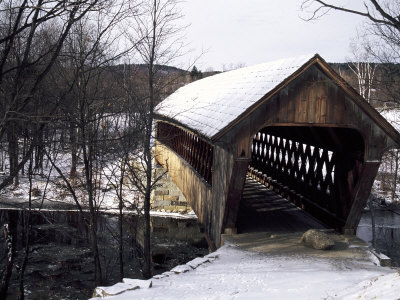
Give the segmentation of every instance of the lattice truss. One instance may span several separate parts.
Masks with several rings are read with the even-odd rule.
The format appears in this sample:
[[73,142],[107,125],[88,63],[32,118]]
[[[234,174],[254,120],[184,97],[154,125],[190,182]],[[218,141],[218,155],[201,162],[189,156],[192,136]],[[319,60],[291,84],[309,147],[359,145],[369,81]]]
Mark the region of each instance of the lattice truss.
[[196,135],[181,128],[165,122],[157,122],[157,139],[181,156],[186,162],[190,164],[193,168],[208,184],[212,185],[212,174],[213,152],[213,145],[212,145]]
[[264,130],[255,134],[252,145],[252,161],[250,165],[251,168],[279,182],[300,194],[327,208],[333,204],[331,200],[336,192],[335,187],[335,153],[326,149],[304,143],[300,141],[277,136],[268,133]]

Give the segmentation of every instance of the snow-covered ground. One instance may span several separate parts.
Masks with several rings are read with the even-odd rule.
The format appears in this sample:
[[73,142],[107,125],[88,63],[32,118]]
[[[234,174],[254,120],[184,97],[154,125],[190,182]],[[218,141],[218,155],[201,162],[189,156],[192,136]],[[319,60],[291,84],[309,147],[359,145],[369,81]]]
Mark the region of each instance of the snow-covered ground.
[[204,258],[198,258],[184,265],[179,266],[166,273],[153,277],[150,281],[128,280],[111,287],[97,289],[99,295],[108,293],[116,295],[108,298],[121,300],[130,299],[272,299],[385,299],[389,300],[400,299],[400,273],[394,269],[377,266],[377,260],[372,256],[368,259],[349,258],[345,259],[324,258],[305,255],[270,255],[253,251],[247,251],[230,244],[224,246]]
[[[51,164],[45,162],[43,174],[34,174],[32,180],[32,186],[33,190],[32,197],[32,205],[36,208],[71,208],[75,207],[75,203],[71,194],[62,178]],[[113,163],[105,163],[99,172],[94,173],[96,185],[96,206],[105,209],[118,208],[118,200],[115,187],[115,183],[119,181],[118,161]],[[77,177],[73,181],[69,177],[71,155],[67,153],[59,153],[52,158],[57,162],[57,166],[62,172],[74,189],[80,203],[83,207],[87,207],[87,193],[85,189],[84,172],[83,165],[79,164],[77,170]],[[11,207],[27,207],[27,203],[29,198],[29,182],[26,175],[20,175],[20,184],[16,187],[11,185],[0,191],[0,202]],[[137,193],[132,189],[124,188],[124,198],[132,204],[137,202]]]
[[[71,210],[78,209],[74,200],[64,180],[56,170],[50,163],[45,163],[43,174],[34,174],[32,180],[32,206],[37,209],[44,209]],[[100,210],[112,213],[118,211],[119,203],[118,197],[121,172],[120,167],[121,163],[118,161],[102,161],[102,165],[93,171],[95,188],[95,195],[94,199],[96,207]],[[88,209],[88,197],[85,185],[84,169],[82,164],[78,164],[77,171],[77,178],[71,179],[69,175],[71,158],[70,153],[63,153],[59,152],[53,159],[65,177],[72,186],[80,204],[84,209]],[[0,206],[3,208],[27,208],[29,197],[29,181],[26,174],[19,177],[20,184],[18,186],[10,185],[0,191]],[[137,213],[137,209],[142,208],[142,195],[125,174],[125,177],[122,188],[122,196],[124,203],[124,209],[126,213]],[[193,211],[185,214],[159,212],[153,211],[153,215],[166,215],[174,217],[187,217],[191,218],[196,217]]]

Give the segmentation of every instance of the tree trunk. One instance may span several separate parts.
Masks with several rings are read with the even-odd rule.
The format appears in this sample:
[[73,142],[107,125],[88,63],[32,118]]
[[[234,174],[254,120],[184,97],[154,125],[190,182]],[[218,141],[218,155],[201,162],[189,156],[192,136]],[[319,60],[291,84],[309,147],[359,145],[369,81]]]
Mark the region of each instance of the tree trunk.
[[368,205],[370,210],[371,223],[372,239],[372,247],[375,248],[376,246],[376,233],[375,216],[374,211],[373,200],[374,198],[372,194],[369,197],[368,201]]
[[94,201],[93,188],[92,178],[89,174],[89,169],[91,164],[86,158],[85,167],[87,184],[88,198],[90,214],[90,229],[91,243],[93,254],[94,263],[95,271],[95,280],[96,286],[101,285],[102,281],[102,275],[100,259],[98,247],[97,228],[97,213],[95,209]]
[[13,240],[8,228],[8,224],[4,224],[4,230],[5,244],[7,251],[7,261],[5,269],[3,273],[3,277],[1,282],[0,293],[0,299],[6,299],[7,297],[8,288],[10,279],[12,274],[13,265],[14,261],[14,254],[15,250],[13,244]]
[[71,150],[71,162],[70,177],[71,179],[75,179],[77,175],[76,168],[77,170],[77,145],[76,128],[75,130],[74,125],[71,121],[69,128],[70,134],[69,133],[70,138]]
[[[145,279],[151,278],[152,273],[151,270],[151,239],[150,216],[150,187],[147,183],[146,187],[144,201],[144,216],[145,220],[144,233],[144,258],[143,275]],[[147,176],[147,182],[149,182],[149,177],[151,181],[151,177]]]
[[17,242],[17,227],[19,216],[19,212],[11,209],[8,213],[8,220],[9,224],[4,224],[4,233],[5,243],[7,251],[7,256],[8,260],[4,271],[1,283],[0,292],[0,299],[6,299],[10,279],[12,275],[12,271],[14,262],[16,246]]
[[151,139],[152,123],[152,108],[151,108],[146,121],[146,131],[144,145],[144,157],[146,164],[146,182],[144,198],[144,217],[145,221],[144,232],[144,258],[143,275],[145,279],[151,278],[152,273],[151,270],[151,239],[150,216],[150,198],[151,194],[152,172],[152,164],[151,147],[150,143]]
[[124,170],[124,163],[122,163],[121,166],[121,171],[120,184],[119,189],[120,187],[119,194],[119,228],[119,272],[120,280],[122,283],[122,281],[124,277],[124,272],[123,251],[123,201],[122,192],[123,188]]
[[[86,189],[88,194],[88,201],[90,214],[90,218],[89,222],[92,252],[94,262],[95,274],[95,282],[96,286],[101,285],[102,281],[102,276],[101,265],[98,247],[97,228],[97,213],[95,207],[94,195],[93,182],[93,148],[93,136],[90,129],[88,135],[84,129],[88,124],[83,124],[85,119],[83,113],[81,117],[82,127],[81,131],[82,133],[82,140],[88,144],[82,146],[83,157],[85,168]],[[83,106],[80,108],[83,109]]]
[[24,300],[24,274],[26,267],[28,263],[30,246],[30,239],[31,221],[32,187],[32,160],[31,158],[29,165],[28,175],[29,177],[29,210],[28,210],[25,223],[23,227],[25,239],[25,249],[23,261],[20,271],[19,276],[19,285],[18,300]]
[[37,144],[35,147],[35,166],[34,168],[36,172],[40,172],[40,174],[43,174],[43,155],[44,157],[43,150],[43,131],[38,131],[37,136]]
[[4,154],[3,147],[1,147],[0,152],[0,171],[3,172],[4,170]]
[[156,37],[157,15],[157,0],[154,0],[153,6],[152,19],[153,20],[152,27],[151,52],[149,57],[148,76],[149,100],[149,106],[145,120],[144,150],[144,158],[146,166],[146,182],[144,198],[144,216],[145,220],[144,237],[144,258],[143,275],[146,279],[151,277],[151,239],[150,216],[150,199],[152,183],[152,170],[151,139],[155,99],[154,90],[154,65],[155,57]]
[[[11,122],[8,126],[7,133],[8,144],[9,160],[10,170],[10,174],[12,174],[14,170],[16,170],[18,166],[18,139],[16,135],[15,129],[15,125]],[[15,186],[19,186],[19,181],[18,174],[16,174],[13,181]]]
[[399,152],[396,148],[394,151],[394,158],[395,166],[393,182],[392,191],[392,202],[395,202],[396,198],[397,180],[398,176],[399,160]]

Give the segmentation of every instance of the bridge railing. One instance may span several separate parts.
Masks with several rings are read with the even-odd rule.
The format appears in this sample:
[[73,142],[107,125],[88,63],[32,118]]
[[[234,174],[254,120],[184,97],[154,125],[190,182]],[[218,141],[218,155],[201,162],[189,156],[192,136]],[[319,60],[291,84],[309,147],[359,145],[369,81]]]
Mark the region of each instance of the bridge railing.
[[344,225],[344,220],[340,210],[339,203],[336,199],[338,196],[337,186],[335,184],[335,171],[337,160],[336,153],[320,147],[314,146],[287,138],[277,136],[267,132],[261,131],[254,136],[252,147],[252,159],[249,169],[250,175],[255,179],[278,192],[299,206],[322,217],[327,223],[336,227],[340,227]]
[[195,134],[166,122],[159,121],[157,124],[157,140],[167,146],[176,153],[183,159],[192,166],[193,169],[210,185],[212,185],[212,175],[213,153],[213,145],[204,140]]

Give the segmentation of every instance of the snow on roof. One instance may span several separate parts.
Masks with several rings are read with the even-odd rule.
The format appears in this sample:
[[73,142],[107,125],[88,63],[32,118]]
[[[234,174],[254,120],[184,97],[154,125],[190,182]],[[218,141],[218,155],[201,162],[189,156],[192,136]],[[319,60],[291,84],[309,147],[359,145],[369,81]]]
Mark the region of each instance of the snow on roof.
[[279,60],[222,73],[196,81],[181,88],[167,98],[157,106],[157,113],[175,120],[204,135],[211,138],[237,118],[250,107],[264,96],[271,91],[311,59],[315,56],[313,55],[307,55],[303,56]]

